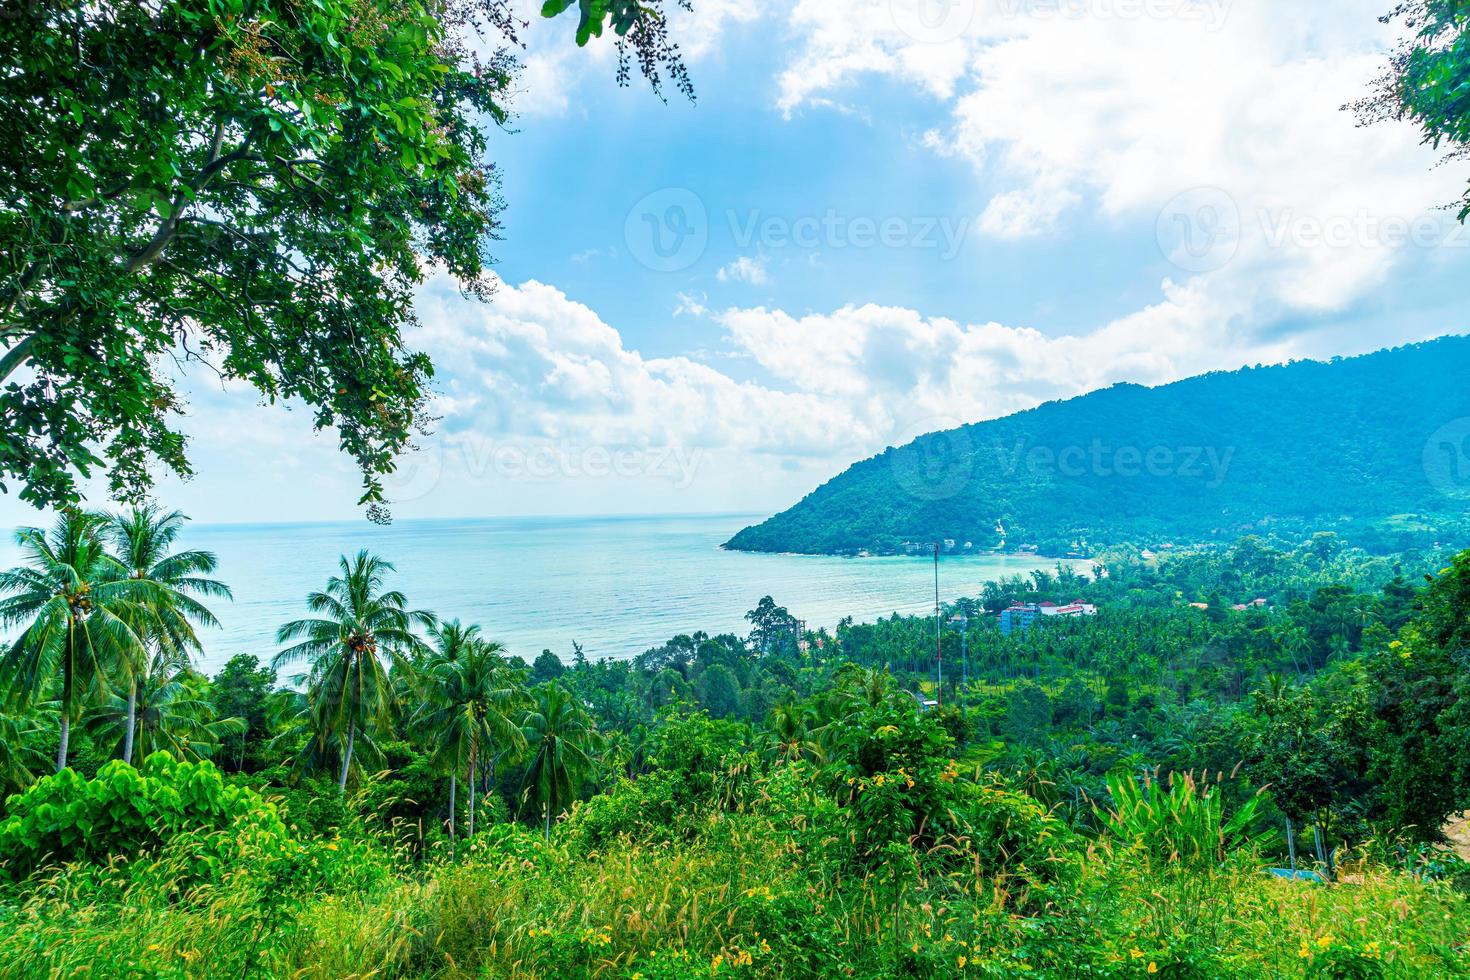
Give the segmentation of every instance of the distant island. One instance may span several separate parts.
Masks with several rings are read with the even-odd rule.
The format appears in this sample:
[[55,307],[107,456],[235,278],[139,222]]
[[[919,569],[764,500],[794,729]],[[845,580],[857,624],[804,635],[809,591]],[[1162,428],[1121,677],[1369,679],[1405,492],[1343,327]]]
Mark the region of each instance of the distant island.
[[732,550],[818,554],[897,554],[927,550],[936,541],[946,552],[1028,551],[1057,556],[1087,556],[1104,546],[1131,543],[1153,548],[1174,541],[1198,543],[1258,534],[1335,530],[1362,547],[1383,552],[1431,545],[1467,526],[1470,477],[1470,337],[1452,336],[1366,355],[1215,372],[1156,388],[1125,383],[1002,418],[929,434],[855,464],[783,512],[739,532],[724,546]]

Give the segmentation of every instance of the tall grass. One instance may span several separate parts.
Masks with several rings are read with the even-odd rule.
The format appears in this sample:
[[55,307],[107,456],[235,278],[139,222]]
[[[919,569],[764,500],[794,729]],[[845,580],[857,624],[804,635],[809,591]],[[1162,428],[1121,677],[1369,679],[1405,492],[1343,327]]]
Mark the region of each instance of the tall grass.
[[[50,872],[0,900],[0,978],[64,977],[526,978],[774,976],[781,977],[1149,976],[1148,965],[1167,976],[1238,977],[1349,976],[1428,977],[1470,975],[1465,949],[1466,902],[1447,887],[1377,868],[1360,885],[1323,887],[1275,881],[1241,855],[1187,874],[1126,842],[1097,844],[1076,855],[1077,874],[1045,886],[978,874],[918,874],[895,922],[891,888],[881,873],[848,878],[818,869],[823,860],[781,823],[758,813],[715,818],[692,843],[647,845],[631,841],[584,854],[565,839],[548,844],[512,830],[476,842],[458,864],[396,865],[391,855],[370,856],[394,873],[360,876],[350,889],[271,892],[269,877],[247,866],[180,894],[168,884],[180,856],[97,867],[75,866]],[[1043,901],[1020,905],[1021,888],[1039,889]],[[1335,973],[1343,963],[1374,972]]]

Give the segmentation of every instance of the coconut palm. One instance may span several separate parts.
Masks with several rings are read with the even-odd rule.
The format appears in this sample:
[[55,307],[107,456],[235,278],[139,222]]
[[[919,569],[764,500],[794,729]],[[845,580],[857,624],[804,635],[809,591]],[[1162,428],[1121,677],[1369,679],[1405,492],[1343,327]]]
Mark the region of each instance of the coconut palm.
[[[156,655],[174,663],[183,663],[200,645],[194,626],[218,626],[216,618],[198,597],[232,598],[230,590],[223,583],[208,577],[217,568],[214,554],[199,550],[176,551],[172,549],[187,518],[179,511],[165,511],[153,505],[144,505],[112,517],[106,530],[116,557],[131,579],[153,583],[152,601],[140,610],[142,620],[132,625]],[[127,693],[128,716],[119,756],[129,763],[133,761],[139,674],[158,668],[145,657],[140,660],[126,660],[116,665],[118,676]]]
[[56,760],[56,771],[66,768],[72,723],[80,718],[84,705],[106,692],[106,666],[143,657],[144,643],[132,625],[153,597],[153,584],[127,577],[126,570],[106,552],[102,539],[105,516],[72,508],[62,513],[48,533],[36,528],[21,529],[15,536],[27,563],[0,574],[0,628],[25,624],[26,629],[0,659],[0,681],[13,708],[51,697],[59,683],[60,736]]
[[30,712],[0,712],[0,797],[27,788],[50,761],[42,746],[51,732],[55,731],[57,709],[55,701],[35,706]]
[[817,716],[811,705],[789,702],[776,705],[772,710],[770,717],[770,741],[769,750],[778,762],[792,762],[804,759],[820,763],[824,757],[823,750],[815,739],[813,731]]
[[549,841],[551,816],[563,811],[575,795],[580,785],[595,769],[594,754],[600,741],[591,717],[577,700],[559,684],[547,683],[533,689],[533,704],[521,724],[530,760],[523,782],[522,799],[543,810],[545,834]]
[[408,609],[403,593],[384,589],[384,580],[395,566],[363,549],[354,558],[340,557],[340,574],[330,578],[324,591],[309,594],[306,605],[320,618],[297,620],[279,628],[277,642],[290,645],[273,659],[275,669],[305,662],[309,670],[296,679],[305,684],[311,724],[318,754],[325,754],[328,742],[340,745],[339,794],[344,793],[357,737],[370,736],[388,725],[398,704],[389,673],[394,668],[409,670],[408,658],[426,651],[426,646],[413,631],[415,626],[431,628],[436,620],[430,612]]
[[450,810],[449,831],[452,850],[455,835],[457,779],[462,768],[466,773],[469,800],[468,835],[474,834],[476,777],[485,759],[499,751],[519,752],[525,745],[525,739],[513,719],[525,695],[500,656],[501,645],[478,638],[478,627],[461,627],[456,619],[431,633],[438,645],[422,671],[419,687],[423,701],[414,718],[414,728],[425,732],[432,745],[434,758],[450,775]]
[[86,728],[96,743],[114,743],[121,758],[128,758],[123,747],[132,742],[135,733],[139,756],[145,758],[155,752],[164,751],[178,759],[195,760],[211,757],[224,735],[243,732],[245,723],[239,718],[216,718],[213,705],[204,694],[207,683],[201,675],[165,654],[154,653],[126,697],[114,693],[89,717]]

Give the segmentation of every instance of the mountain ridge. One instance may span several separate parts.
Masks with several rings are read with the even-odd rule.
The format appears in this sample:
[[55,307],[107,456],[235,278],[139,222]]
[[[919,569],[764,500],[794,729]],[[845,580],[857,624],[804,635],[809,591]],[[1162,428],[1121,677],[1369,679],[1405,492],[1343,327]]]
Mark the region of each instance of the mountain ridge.
[[1097,547],[1128,542],[1204,541],[1304,529],[1345,530],[1363,547],[1407,548],[1464,525],[1470,489],[1470,336],[1451,335],[1362,355],[1215,371],[1155,387],[1126,382],[995,419],[935,432],[853,464],[787,509],[736,534],[725,546],[733,550],[806,553],[900,553],[921,542],[952,540],[955,551],[1031,546],[1046,554],[1087,553]]

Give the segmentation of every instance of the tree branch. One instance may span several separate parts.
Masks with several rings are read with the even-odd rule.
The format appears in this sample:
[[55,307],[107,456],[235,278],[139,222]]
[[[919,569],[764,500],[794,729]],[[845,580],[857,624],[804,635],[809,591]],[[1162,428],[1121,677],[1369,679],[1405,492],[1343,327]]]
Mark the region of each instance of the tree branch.
[[32,333],[17,343],[0,358],[0,382],[5,381],[11,374],[28,360],[36,338],[36,334]]

